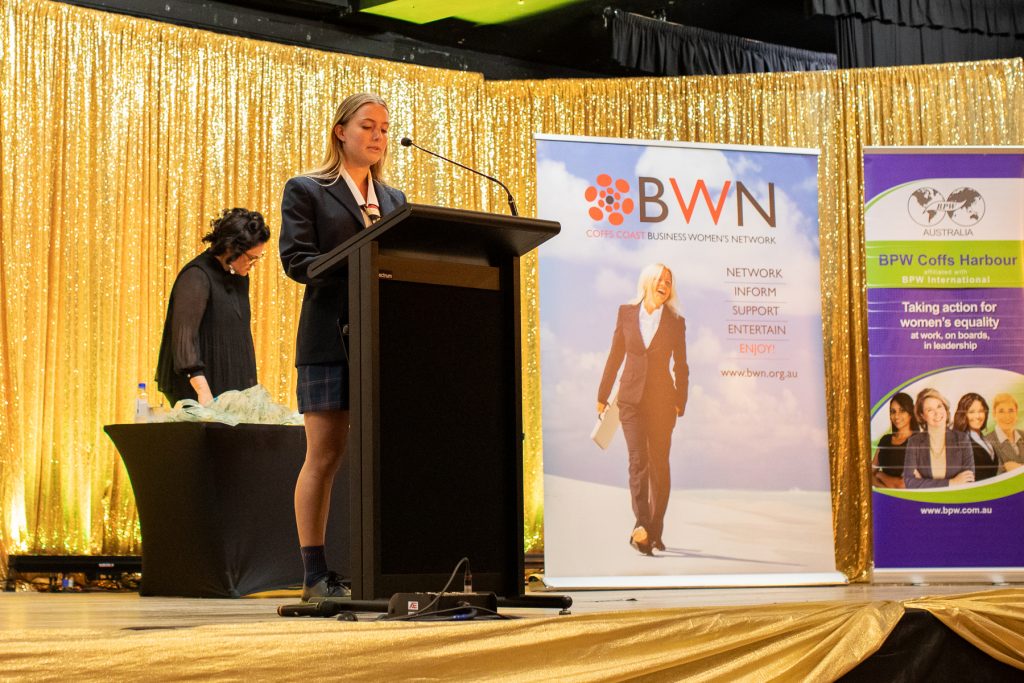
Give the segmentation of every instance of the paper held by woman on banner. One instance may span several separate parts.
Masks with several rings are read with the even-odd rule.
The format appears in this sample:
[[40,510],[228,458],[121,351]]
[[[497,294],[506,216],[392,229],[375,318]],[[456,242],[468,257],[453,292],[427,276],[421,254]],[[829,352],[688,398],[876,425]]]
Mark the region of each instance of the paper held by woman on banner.
[[605,411],[599,415],[593,429],[590,434],[590,439],[602,449],[607,450],[620,426],[619,411],[617,400],[618,389],[617,386],[609,398],[607,407]]

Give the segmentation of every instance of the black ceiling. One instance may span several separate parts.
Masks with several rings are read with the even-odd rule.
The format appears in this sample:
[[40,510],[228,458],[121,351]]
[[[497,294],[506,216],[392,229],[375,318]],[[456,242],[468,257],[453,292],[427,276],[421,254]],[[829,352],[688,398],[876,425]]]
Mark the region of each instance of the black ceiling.
[[[803,0],[584,0],[525,19],[497,25],[474,25],[455,18],[419,25],[356,11],[347,14],[324,6],[339,3],[302,0],[262,0],[258,2],[232,4],[260,5],[273,11],[292,13],[309,21],[322,21],[368,35],[390,33],[437,45],[508,57],[528,62],[596,73],[620,73],[611,59],[610,33],[606,27],[605,9],[610,8],[664,19],[668,21],[766,42],[822,52],[836,52],[832,18],[820,16],[808,17]],[[351,8],[358,8],[358,0],[352,0]]]
[[476,25],[453,18],[421,25],[358,12],[358,0],[251,0],[244,2],[197,0],[64,0],[71,3],[229,33],[375,57],[481,72],[489,78],[624,75],[633,74],[611,60],[611,32],[607,29],[606,8],[661,18],[667,21],[761,41],[821,52],[836,52],[832,18],[806,15],[805,0],[580,0],[565,7],[504,24]]

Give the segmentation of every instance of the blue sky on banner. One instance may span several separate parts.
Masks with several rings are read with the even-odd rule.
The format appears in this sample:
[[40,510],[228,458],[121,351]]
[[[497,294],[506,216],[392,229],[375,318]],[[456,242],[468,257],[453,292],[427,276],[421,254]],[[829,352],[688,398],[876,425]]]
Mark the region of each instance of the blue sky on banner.
[[[587,438],[594,422],[597,387],[608,351],[618,306],[635,297],[637,275],[647,263],[663,262],[673,270],[686,324],[691,389],[685,417],[676,426],[672,450],[673,484],[694,488],[828,490],[828,467],[820,309],[820,278],[817,211],[817,157],[815,153],[601,140],[540,138],[537,142],[538,217],[559,221],[563,232],[540,250],[540,300],[545,472],[552,474],[618,486],[626,486],[625,446],[620,432],[607,453],[600,450]],[[736,268],[776,268],[781,274],[765,304],[778,310],[764,322],[786,330],[772,341],[772,353],[744,353],[730,323],[758,322],[734,315]],[[606,213],[598,221],[588,212],[601,201],[586,193],[602,173],[629,184],[618,200],[621,223],[611,224]],[[660,180],[660,202],[646,202],[647,218],[664,216],[659,222],[641,221],[640,177]],[[649,180],[643,191],[648,198],[658,191]],[[797,373],[785,379],[769,378],[766,373]],[[765,218],[773,205],[774,228]]]

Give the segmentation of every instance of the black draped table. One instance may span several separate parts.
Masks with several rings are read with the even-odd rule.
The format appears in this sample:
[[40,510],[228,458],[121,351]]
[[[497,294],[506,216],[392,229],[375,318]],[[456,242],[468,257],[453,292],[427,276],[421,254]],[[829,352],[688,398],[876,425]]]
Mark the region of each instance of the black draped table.
[[[255,592],[301,585],[303,573],[294,518],[293,497],[295,481],[305,456],[305,434],[301,426],[175,422],[169,423],[108,425],[103,428],[117,447],[131,479],[140,521],[142,540],[142,595],[201,597],[237,597]],[[349,535],[348,484],[347,467],[343,467],[334,485],[326,553],[333,569],[348,576]]]

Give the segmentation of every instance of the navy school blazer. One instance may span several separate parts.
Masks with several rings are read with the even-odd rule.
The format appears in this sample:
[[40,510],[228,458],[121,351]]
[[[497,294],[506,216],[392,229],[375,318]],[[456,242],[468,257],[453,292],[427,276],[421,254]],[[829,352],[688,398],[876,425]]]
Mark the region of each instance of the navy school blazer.
[[[343,243],[365,227],[360,207],[345,181],[341,179],[333,183],[304,176],[290,178],[284,188],[282,203],[282,222],[279,241],[279,252],[286,276],[305,285],[296,343],[296,365],[337,364],[346,362],[341,342],[341,330],[348,322],[348,264],[343,264],[332,273],[315,278],[308,276],[308,268],[313,260]],[[382,217],[406,204],[405,193],[373,180]]]

